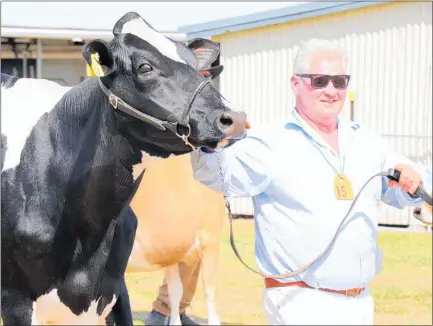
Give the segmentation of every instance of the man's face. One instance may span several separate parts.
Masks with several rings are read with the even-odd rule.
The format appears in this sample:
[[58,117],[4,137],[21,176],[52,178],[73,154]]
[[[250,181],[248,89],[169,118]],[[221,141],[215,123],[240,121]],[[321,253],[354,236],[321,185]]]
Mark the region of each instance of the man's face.
[[[292,88],[296,98],[297,107],[302,110],[310,119],[323,124],[330,124],[335,122],[343,108],[347,93],[348,78],[344,77],[345,71],[342,59],[340,54],[336,53],[322,52],[324,53],[314,53],[309,58],[309,66],[308,71],[302,72],[302,74],[314,74],[312,78],[301,76],[293,75],[291,79]],[[336,81],[329,80],[329,75],[338,77]]]

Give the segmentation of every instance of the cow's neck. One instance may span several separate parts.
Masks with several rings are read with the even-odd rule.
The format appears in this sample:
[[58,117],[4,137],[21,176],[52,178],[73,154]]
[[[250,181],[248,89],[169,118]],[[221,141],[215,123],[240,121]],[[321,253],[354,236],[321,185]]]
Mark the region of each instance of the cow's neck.
[[[105,96],[94,79],[89,79],[76,87],[65,96],[54,111],[55,119],[60,125],[57,129],[62,131],[63,139],[57,139],[56,166],[59,170],[58,175],[65,172],[62,184],[68,211],[76,232],[82,237],[92,236],[95,241],[95,245],[103,234],[97,231],[105,230],[110,222],[120,214],[120,210],[127,204],[131,197],[133,189],[132,166],[141,161],[141,153],[139,149],[133,148],[130,144],[119,132],[117,117]],[[51,131],[52,134],[56,132],[55,126]]]
[[[49,175],[57,181],[58,207],[53,210],[53,219],[58,211],[62,212],[57,230],[70,244],[69,248],[59,254],[66,257],[71,253],[73,258],[68,265],[68,272],[64,280],[57,288],[59,297],[70,306],[74,313],[79,314],[87,307],[96,294],[111,247],[116,219],[120,216],[122,209],[129,204],[135,190],[132,173],[132,165],[141,161],[141,151],[135,148],[119,133],[118,118],[99,87],[95,79],[85,81],[68,92],[46,118],[47,124],[41,123],[38,130],[43,134],[42,138],[49,146],[48,152],[51,156],[49,166]],[[47,127],[44,132],[41,127]]]

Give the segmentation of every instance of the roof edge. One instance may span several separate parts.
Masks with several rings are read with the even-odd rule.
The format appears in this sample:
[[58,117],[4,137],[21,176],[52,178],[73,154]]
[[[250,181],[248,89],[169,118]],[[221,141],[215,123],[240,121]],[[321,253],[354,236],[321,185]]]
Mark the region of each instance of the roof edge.
[[[47,28],[29,27],[7,26],[1,26],[1,37],[6,37],[38,38],[45,39],[66,39],[79,38],[84,40],[99,39],[110,41],[113,37],[112,30],[85,29],[61,28]],[[187,33],[177,32],[159,32],[176,41],[185,41],[187,38]]]
[[268,25],[277,24],[319,16],[350,10],[357,9],[374,5],[392,2],[397,0],[384,0],[380,1],[362,1],[340,2],[314,2],[281,8],[253,14],[241,16],[192,25],[182,26],[178,27],[179,32],[187,33],[188,39],[196,37],[210,37],[223,34],[227,32],[235,32],[254,28],[263,27]]

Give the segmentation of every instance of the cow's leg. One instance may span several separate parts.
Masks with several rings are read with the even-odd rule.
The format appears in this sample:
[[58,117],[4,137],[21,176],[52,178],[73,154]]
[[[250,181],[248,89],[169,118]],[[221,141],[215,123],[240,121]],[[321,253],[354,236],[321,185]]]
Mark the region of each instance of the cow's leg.
[[1,292],[1,314],[3,322],[3,325],[31,325],[32,323],[33,302],[29,296],[22,293],[18,291],[2,287]]
[[132,326],[133,324],[129,295],[124,277],[121,282],[120,293],[119,291],[119,296],[112,310],[106,319],[106,325],[128,326]]
[[206,246],[202,249],[202,274],[203,286],[205,294],[207,304],[208,316],[208,325],[221,325],[219,317],[216,310],[215,301],[216,290],[217,280],[218,256],[219,250],[219,243],[213,243]]
[[165,268],[165,275],[167,286],[169,298],[170,306],[170,325],[181,325],[179,310],[180,302],[183,295],[183,286],[180,278],[179,269],[177,264],[170,266]]

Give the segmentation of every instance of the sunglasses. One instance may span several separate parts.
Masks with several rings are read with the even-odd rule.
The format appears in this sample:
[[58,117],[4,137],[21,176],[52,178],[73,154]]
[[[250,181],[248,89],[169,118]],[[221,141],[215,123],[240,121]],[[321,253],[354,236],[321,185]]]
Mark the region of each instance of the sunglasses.
[[331,75],[311,74],[296,74],[300,77],[310,78],[311,82],[311,86],[316,89],[321,89],[327,87],[327,86],[331,80],[335,88],[338,89],[343,90],[347,88],[349,84],[350,79],[350,75]]

